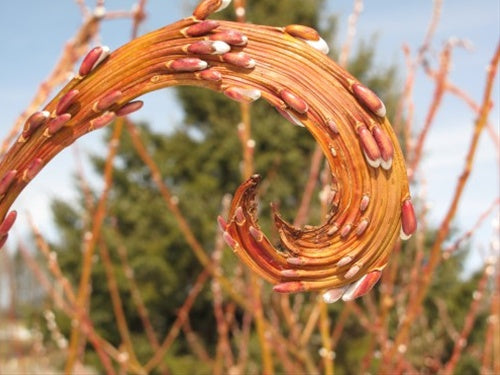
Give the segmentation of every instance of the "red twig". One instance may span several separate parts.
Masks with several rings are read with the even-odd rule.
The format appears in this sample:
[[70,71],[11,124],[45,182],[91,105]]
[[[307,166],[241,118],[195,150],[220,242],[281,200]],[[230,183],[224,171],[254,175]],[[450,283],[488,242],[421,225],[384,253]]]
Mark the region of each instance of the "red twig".
[[459,337],[455,342],[454,348],[451,357],[444,367],[444,374],[453,374],[461,354],[467,344],[467,341],[475,322],[480,306],[482,300],[486,291],[488,280],[494,276],[495,270],[495,264],[487,264],[485,268],[482,276],[477,286],[477,290],[473,292],[473,299],[464,321],[464,325]]
[[435,241],[431,249],[429,260],[419,282],[417,295],[413,299],[409,301],[405,316],[402,321],[392,347],[386,354],[386,358],[394,358],[398,347],[406,343],[408,339],[409,331],[411,324],[417,316],[431,280],[433,272],[440,261],[441,257],[441,248],[442,244],[449,232],[451,221],[454,217],[462,194],[471,172],[480,136],[487,122],[488,115],[491,108],[491,96],[500,58],[500,43],[497,47],[488,69],[483,101],[481,107],[481,112],[475,124],[474,131],[467,154],[464,168],[456,186],[452,201],[448,210],[438,230]]

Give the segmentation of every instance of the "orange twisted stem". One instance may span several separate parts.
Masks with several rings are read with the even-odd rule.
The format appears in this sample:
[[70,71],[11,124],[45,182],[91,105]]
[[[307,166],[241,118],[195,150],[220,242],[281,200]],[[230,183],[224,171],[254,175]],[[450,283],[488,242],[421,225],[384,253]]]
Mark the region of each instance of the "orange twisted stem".
[[411,203],[404,160],[396,138],[385,115],[385,106],[376,95],[325,55],[329,48],[314,29],[299,25],[276,27],[220,21],[206,20],[210,13],[227,5],[229,1],[205,0],[197,7],[192,16],[133,40],[110,54],[106,47],[97,47],[90,51],[81,64],[79,72],[43,110],[35,113],[28,119],[21,134],[0,163],[0,240],[4,243],[17,215],[14,211],[6,213],[20,192],[55,155],[78,138],[140,108],[143,102],[132,100],[147,92],[170,86],[189,85],[205,87],[241,102],[251,102],[262,97],[294,124],[304,126],[314,137],[321,147],[330,165],[333,181],[329,195],[330,212],[325,223],[316,227],[296,228],[286,223],[275,211],[275,221],[281,241],[280,251],[276,249],[260,230],[255,215],[255,192],[260,177],[254,176],[239,187],[232,202],[228,221],[218,218],[225,240],[250,268],[275,285],[278,292],[325,291],[324,300],[332,302],[340,298],[350,300],[366,293],[378,280],[399,235],[406,238],[416,230],[415,214]]

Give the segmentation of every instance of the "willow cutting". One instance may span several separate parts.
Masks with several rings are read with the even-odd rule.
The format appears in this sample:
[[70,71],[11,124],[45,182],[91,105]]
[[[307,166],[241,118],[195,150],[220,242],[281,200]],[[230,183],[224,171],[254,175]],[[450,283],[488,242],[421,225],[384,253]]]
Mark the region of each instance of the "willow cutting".
[[84,58],[76,75],[46,107],[30,116],[18,138],[0,163],[0,239],[3,246],[16,217],[16,211],[7,211],[21,191],[57,153],[88,132],[106,126],[118,116],[124,116],[141,108],[143,103],[134,99],[145,93],[165,87],[183,85],[201,86],[221,93],[236,101],[251,102],[262,98],[292,123],[306,128],[321,146],[332,173],[332,182],[329,194],[330,212],[325,223],[316,227],[296,228],[286,222],[275,212],[275,223],[280,239],[279,251],[261,231],[255,214],[256,206],[255,198],[259,177],[254,176],[242,184],[235,193],[227,220],[219,217],[219,224],[226,242],[247,266],[271,283],[277,292],[322,291],[325,301],[349,300],[365,294],[377,282],[398,237],[407,238],[416,230],[416,220],[410,197],[404,160],[396,138],[387,119],[384,104],[376,95],[328,57],[328,46],[315,30],[301,25],[277,27],[208,20],[210,14],[227,6],[230,1],[206,0],[199,4],[192,16],[138,38],[111,53],[106,46],[95,47]]

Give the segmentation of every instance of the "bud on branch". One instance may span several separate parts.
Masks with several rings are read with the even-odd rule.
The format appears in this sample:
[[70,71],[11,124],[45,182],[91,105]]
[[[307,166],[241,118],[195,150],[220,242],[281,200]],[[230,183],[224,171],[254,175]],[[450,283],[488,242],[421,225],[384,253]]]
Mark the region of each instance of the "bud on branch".
[[257,222],[255,196],[259,176],[254,176],[240,186],[235,194],[227,220],[218,218],[226,242],[251,269],[273,284],[277,292],[323,291],[325,301],[332,302],[340,298],[349,300],[364,294],[377,282],[398,237],[408,238],[416,229],[415,213],[410,199],[405,164],[399,145],[385,114],[385,106],[376,95],[326,56],[329,47],[314,29],[304,26],[273,27],[224,21],[205,20],[210,13],[226,6],[230,1],[206,0],[199,4],[192,16],[138,38],[111,53],[107,47],[95,47],[83,60],[78,73],[44,109],[34,114],[27,120],[22,133],[0,163],[0,241],[4,242],[16,215],[7,211],[17,196],[35,175],[60,151],[88,132],[105,126],[114,119],[140,109],[142,101],[132,101],[142,94],[165,87],[181,85],[201,86],[224,94],[235,101],[249,102],[263,98],[293,123],[303,126],[312,134],[323,150],[333,176],[331,211],[326,222],[318,227],[295,228],[283,220],[275,210],[274,215],[282,250],[278,251],[261,231]]

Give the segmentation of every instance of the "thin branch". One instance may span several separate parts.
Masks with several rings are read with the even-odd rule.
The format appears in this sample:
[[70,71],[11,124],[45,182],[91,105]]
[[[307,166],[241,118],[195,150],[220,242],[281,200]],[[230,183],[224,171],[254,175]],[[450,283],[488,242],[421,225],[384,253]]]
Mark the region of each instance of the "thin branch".
[[[113,162],[116,155],[119,143],[119,138],[122,132],[123,124],[123,118],[116,121],[110,144],[108,155],[106,159],[104,173],[104,187],[100,197],[93,217],[92,228],[87,240],[84,244],[82,270],[77,299],[77,307],[78,311],[82,311],[89,296],[89,291],[90,279],[92,271],[92,261],[95,248],[100,236],[102,226],[106,213],[106,206],[107,200],[112,183]],[[72,372],[77,356],[80,337],[80,330],[73,328],[71,336],[70,347],[66,364],[65,372],[69,373]]]
[[422,277],[419,281],[418,290],[416,297],[410,300],[407,308],[405,317],[402,321],[392,347],[387,354],[387,358],[394,358],[398,347],[407,342],[411,324],[418,315],[419,309],[426,294],[431,281],[433,272],[441,260],[441,247],[449,232],[451,222],[456,213],[459,202],[469,177],[474,161],[480,136],[487,122],[488,116],[491,109],[491,97],[500,58],[500,43],[497,47],[488,69],[483,101],[481,107],[481,112],[475,124],[474,131],[467,154],[464,168],[456,186],[450,206],[438,230],[435,241],[431,249],[428,264],[422,273]]

